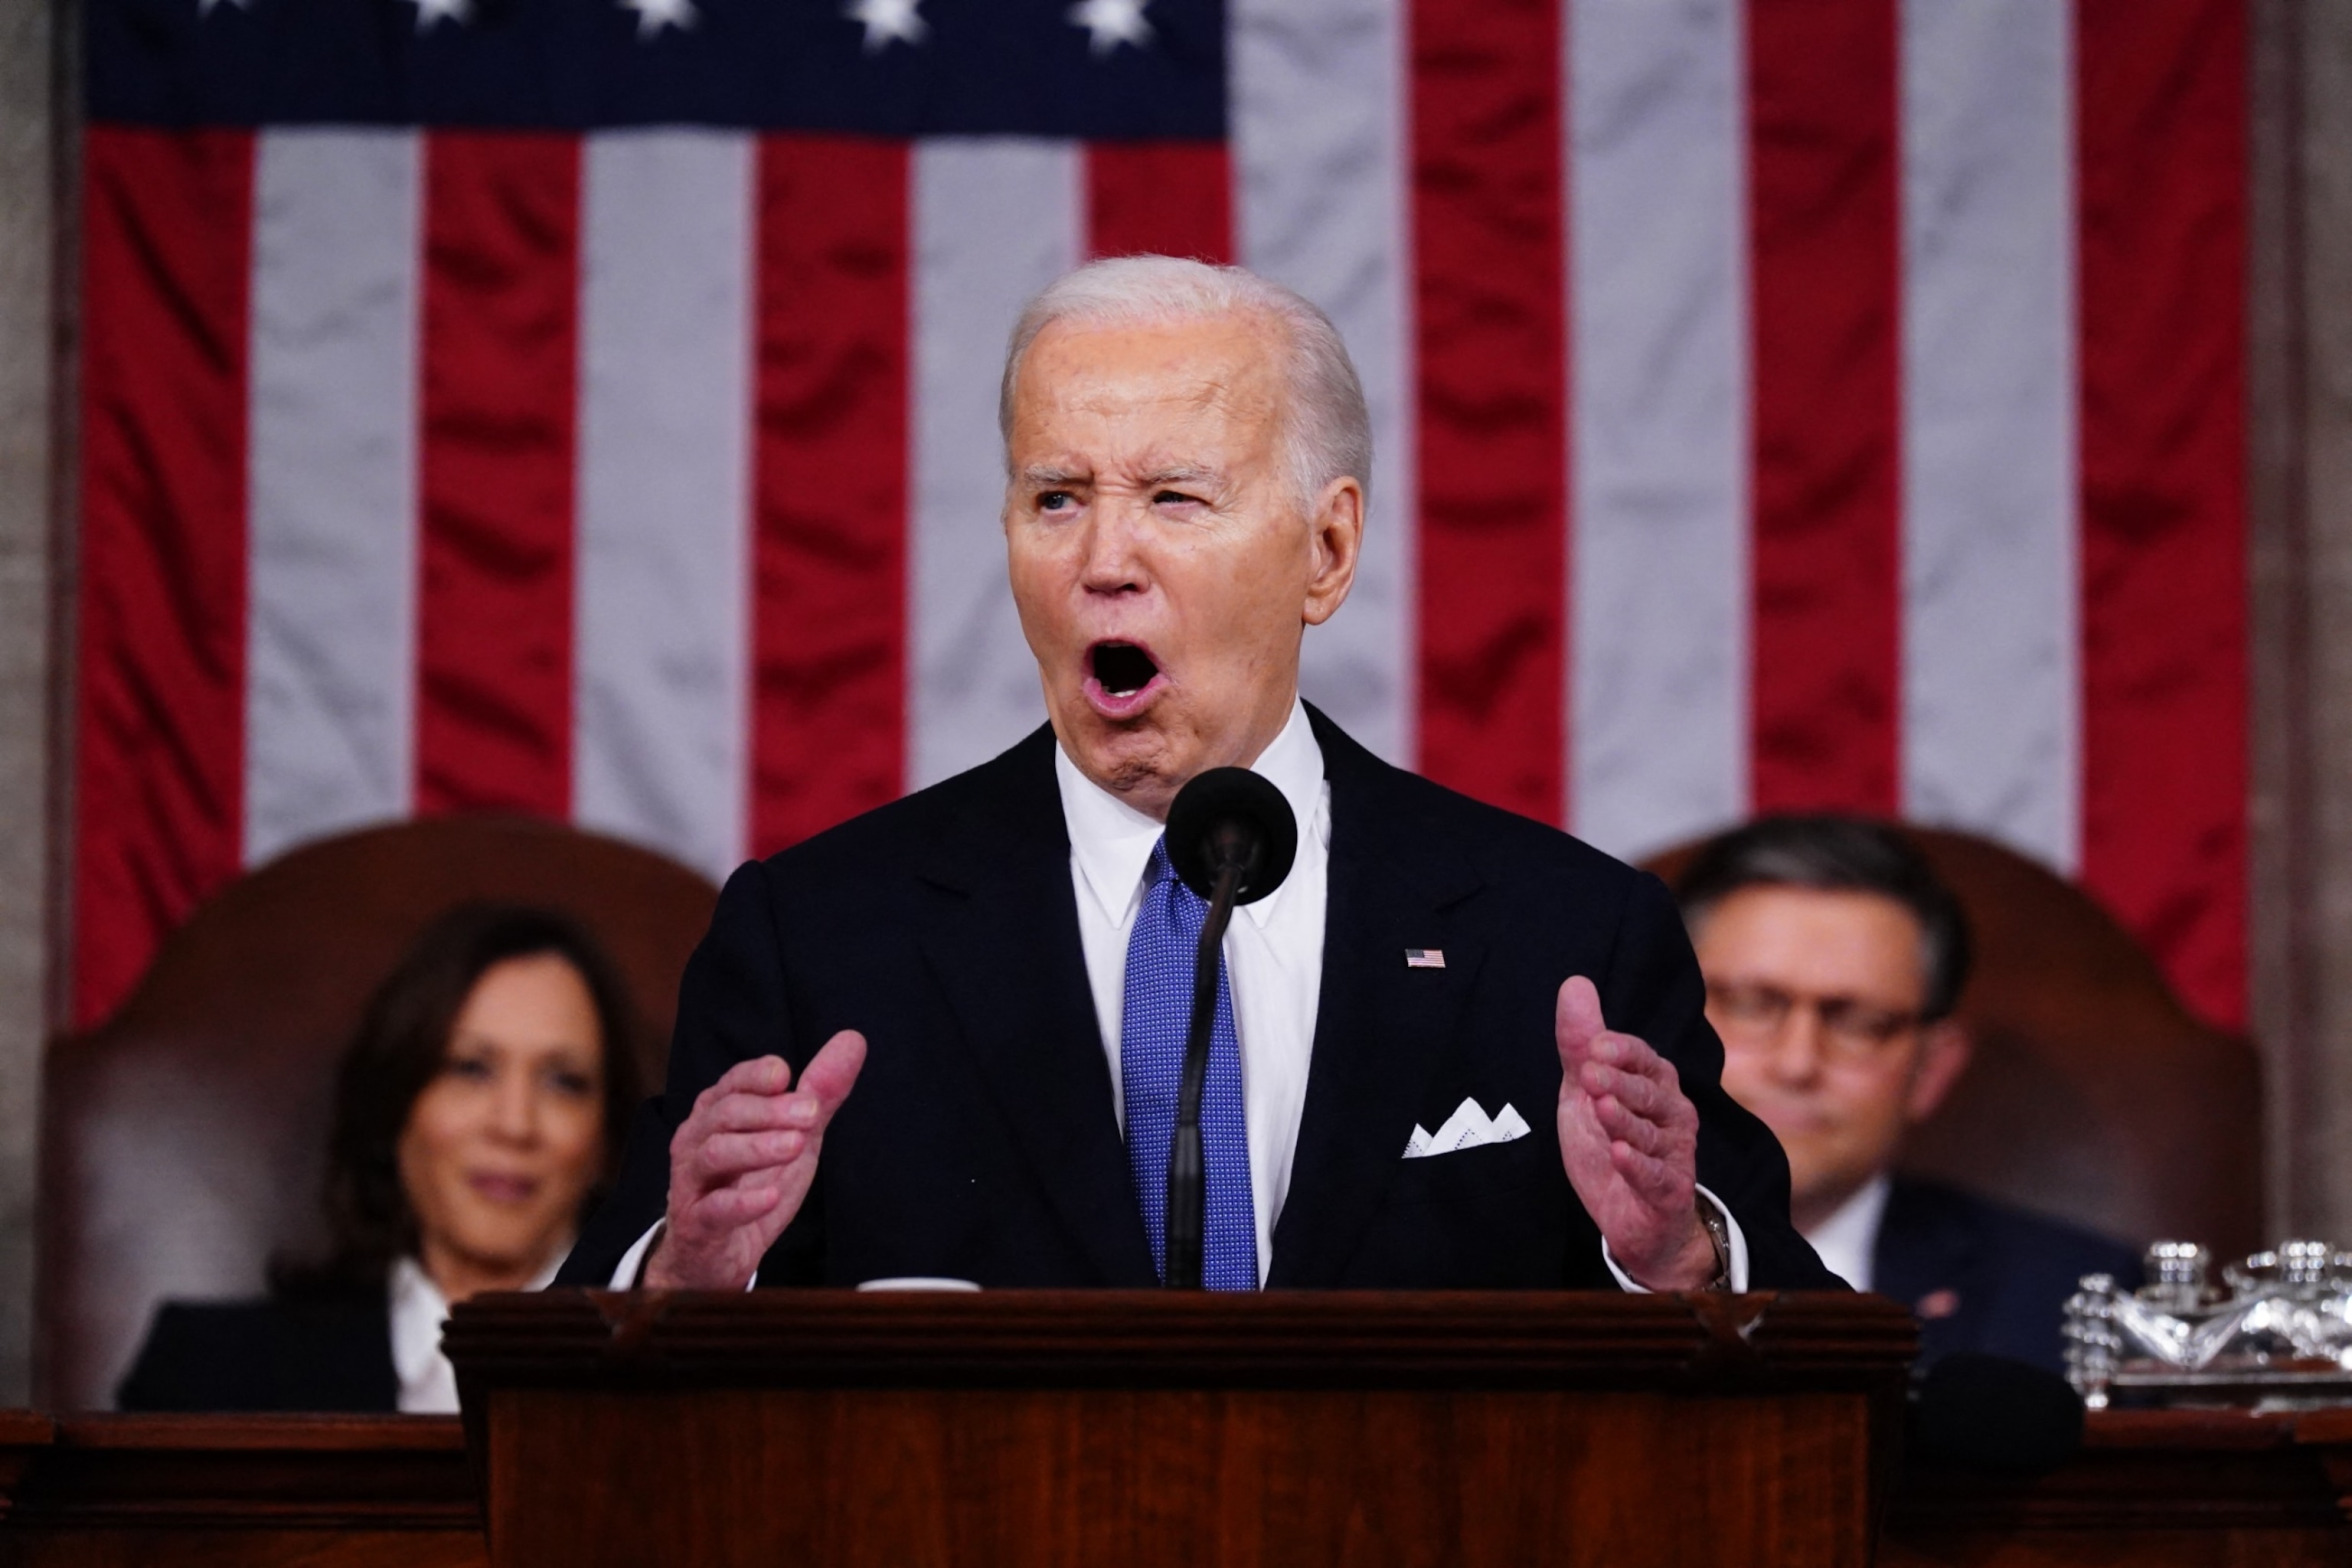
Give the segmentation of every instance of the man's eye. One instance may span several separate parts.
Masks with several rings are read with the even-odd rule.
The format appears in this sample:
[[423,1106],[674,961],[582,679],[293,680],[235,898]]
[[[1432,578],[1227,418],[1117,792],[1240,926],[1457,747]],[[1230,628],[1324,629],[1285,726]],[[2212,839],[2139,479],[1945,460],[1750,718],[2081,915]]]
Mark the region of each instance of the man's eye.
[[1063,490],[1055,490],[1042,493],[1037,499],[1036,505],[1040,511],[1056,511],[1065,509],[1074,504],[1074,498],[1070,492]]
[[1153,498],[1154,505],[1187,504],[1195,502],[1197,498],[1185,493],[1170,489],[1163,489],[1156,492]]

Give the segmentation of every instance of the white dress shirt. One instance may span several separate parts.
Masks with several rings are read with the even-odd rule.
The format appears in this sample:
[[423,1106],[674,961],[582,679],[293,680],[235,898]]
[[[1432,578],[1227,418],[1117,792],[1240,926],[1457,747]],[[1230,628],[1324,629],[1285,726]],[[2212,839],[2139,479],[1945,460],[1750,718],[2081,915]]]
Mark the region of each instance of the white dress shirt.
[[[1328,886],[1331,799],[1321,752],[1302,704],[1295,700],[1290,719],[1251,768],[1274,784],[1288,801],[1300,826],[1297,858],[1288,879],[1272,894],[1242,909],[1228,928],[1223,950],[1239,1038],[1261,1285],[1272,1265],[1272,1237],[1288,1189],[1303,1110],[1319,1000]],[[1144,873],[1163,826],[1090,781],[1057,746],[1056,775],[1071,845],[1074,888],[1090,985],[1124,1130],[1120,1045],[1127,945],[1142,898]],[[1744,1236],[1726,1207],[1702,1186],[1700,1195],[1723,1216],[1729,1232],[1731,1287],[1745,1290],[1749,1271]],[[1621,1287],[1645,1290],[1619,1268],[1604,1243],[1603,1260]]]
[[[441,1350],[441,1333],[450,1309],[440,1289],[415,1259],[404,1255],[393,1264],[387,1283],[392,1358],[398,1384],[397,1409],[404,1413],[457,1414],[460,1408],[453,1367]],[[524,1288],[542,1290],[552,1281],[569,1247],[557,1249],[541,1272]]]
[[[1290,805],[1301,830],[1293,868],[1278,890],[1237,912],[1222,943],[1240,1051],[1261,1285],[1272,1263],[1272,1239],[1287,1193],[1304,1105],[1319,1002],[1327,903],[1331,815],[1324,760],[1303,706],[1296,698],[1288,722],[1250,768],[1275,785]],[[1122,1132],[1124,1115],[1120,1054],[1127,949],[1151,854],[1164,826],[1087,778],[1057,745],[1056,777],[1071,849],[1071,871],[1084,958]],[[1728,1222],[1731,1288],[1746,1289],[1748,1272],[1745,1238],[1727,1208],[1702,1187],[1699,1192]],[[632,1245],[613,1273],[614,1288],[631,1286],[660,1228],[658,1223]],[[1624,1289],[1644,1289],[1620,1270],[1603,1245],[1604,1262]]]
[[[1329,854],[1329,794],[1321,754],[1302,705],[1294,700],[1292,716],[1251,768],[1276,786],[1293,810],[1299,828],[1296,861],[1275,892],[1238,910],[1224,937],[1223,952],[1239,1040],[1260,1282],[1271,1265],[1273,1233],[1287,1192],[1303,1109],[1320,992]],[[1124,1117],[1121,1051],[1126,956],[1149,861],[1164,826],[1086,778],[1057,745],[1056,774],[1068,833],[1081,941],[1122,1129]]]
[[1802,1232],[1825,1266],[1858,1291],[1869,1292],[1873,1287],[1875,1247],[1892,1184],[1890,1178],[1881,1172],[1814,1227]]

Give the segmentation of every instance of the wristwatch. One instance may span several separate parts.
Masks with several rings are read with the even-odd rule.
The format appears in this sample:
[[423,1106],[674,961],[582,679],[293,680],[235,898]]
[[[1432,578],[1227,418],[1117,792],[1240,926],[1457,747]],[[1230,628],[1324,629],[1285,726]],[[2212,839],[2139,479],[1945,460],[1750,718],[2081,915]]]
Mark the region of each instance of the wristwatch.
[[1721,1211],[1703,1196],[1693,1201],[1697,1217],[1707,1233],[1715,1255],[1716,1269],[1714,1276],[1701,1288],[1717,1291],[1732,1290],[1731,1271],[1732,1248],[1729,1227]]

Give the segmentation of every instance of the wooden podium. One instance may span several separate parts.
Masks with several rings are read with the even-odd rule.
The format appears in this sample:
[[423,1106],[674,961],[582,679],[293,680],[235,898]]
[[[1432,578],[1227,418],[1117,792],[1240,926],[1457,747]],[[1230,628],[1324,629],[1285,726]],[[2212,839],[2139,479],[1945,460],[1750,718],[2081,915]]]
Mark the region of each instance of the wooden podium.
[[1553,1564],[1865,1565],[1888,1482],[1913,1323],[1894,1302],[1857,1295],[1703,1296],[1268,1293],[1242,1296],[1110,1292],[627,1294],[564,1291],[475,1298],[447,1326],[495,1564],[1087,1565]]

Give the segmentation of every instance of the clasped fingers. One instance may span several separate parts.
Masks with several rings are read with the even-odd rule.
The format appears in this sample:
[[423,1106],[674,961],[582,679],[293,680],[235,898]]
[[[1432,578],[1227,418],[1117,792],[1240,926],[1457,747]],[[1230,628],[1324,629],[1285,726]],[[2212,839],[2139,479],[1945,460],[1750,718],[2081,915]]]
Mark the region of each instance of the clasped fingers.
[[771,1056],[738,1063],[701,1094],[671,1142],[672,1205],[682,1198],[689,1203],[719,1188],[813,1160],[827,1125],[850,1091],[863,1061],[865,1040],[851,1030],[835,1035],[809,1064],[796,1088],[792,1068],[780,1057]]
[[806,1091],[773,1093],[732,1093],[698,1106],[691,1119],[710,1135],[812,1129],[823,1120],[823,1105]]
[[791,1163],[807,1151],[810,1140],[809,1133],[793,1129],[744,1133],[716,1133],[702,1140],[687,1156],[691,1174],[704,1179],[688,1184],[703,1189],[744,1174]]
[[1671,1092],[1679,1093],[1679,1075],[1674,1065],[1638,1037],[1610,1030],[1594,1037],[1582,1066],[1587,1073],[1594,1069],[1610,1070]]

